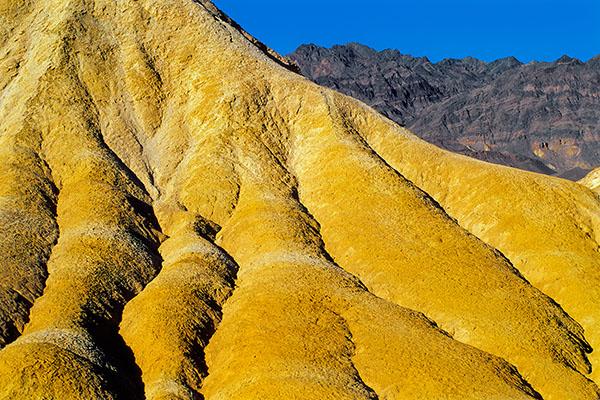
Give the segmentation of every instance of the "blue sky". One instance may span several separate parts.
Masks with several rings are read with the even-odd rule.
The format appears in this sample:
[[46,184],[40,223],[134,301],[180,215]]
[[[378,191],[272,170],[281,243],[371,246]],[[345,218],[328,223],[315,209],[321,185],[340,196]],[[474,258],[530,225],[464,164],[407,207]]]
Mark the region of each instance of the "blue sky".
[[215,4],[241,25],[247,31],[280,53],[288,54],[305,42],[328,47],[349,42],[359,42],[380,50],[388,48],[397,49],[402,53],[428,57],[433,62],[447,57],[460,58],[471,56],[488,61],[513,55],[522,62],[555,60],[564,54],[586,60],[600,53],[600,0],[504,0],[425,0],[401,1],[381,0],[361,1],[315,0],[285,1],[213,0]]

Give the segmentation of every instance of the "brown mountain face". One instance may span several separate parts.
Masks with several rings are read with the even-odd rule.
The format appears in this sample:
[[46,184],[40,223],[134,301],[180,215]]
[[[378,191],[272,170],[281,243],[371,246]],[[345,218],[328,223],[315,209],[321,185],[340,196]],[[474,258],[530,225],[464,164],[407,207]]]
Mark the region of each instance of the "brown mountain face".
[[571,179],[579,179],[600,162],[600,55],[585,63],[565,56],[554,62],[532,62],[524,65],[514,58],[506,58],[489,63],[472,58],[448,59],[433,64],[426,58],[418,58],[401,54],[396,50],[377,51],[363,45],[352,43],[328,49],[313,45],[302,45],[288,57],[299,65],[303,74],[318,83],[360,99],[391,119],[428,141],[447,149],[483,160],[548,174],[556,174]]

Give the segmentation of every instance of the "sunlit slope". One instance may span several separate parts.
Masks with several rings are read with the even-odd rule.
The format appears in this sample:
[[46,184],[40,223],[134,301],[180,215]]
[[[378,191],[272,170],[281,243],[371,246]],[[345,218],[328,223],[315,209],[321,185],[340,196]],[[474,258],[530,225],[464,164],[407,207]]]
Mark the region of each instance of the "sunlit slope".
[[[0,179],[0,228],[4,238],[0,255],[0,399],[282,399],[408,399],[415,398],[482,399],[598,399],[600,389],[587,377],[594,332],[587,318],[594,315],[595,271],[585,263],[577,273],[589,278],[586,287],[569,284],[556,294],[543,278],[554,272],[572,273],[572,260],[596,260],[586,249],[592,245],[597,199],[557,180],[507,171],[520,179],[535,181],[539,191],[573,190],[554,203],[555,223],[589,225],[588,236],[570,238],[579,245],[553,257],[531,244],[508,251],[457,215],[462,199],[454,205],[439,195],[445,186],[462,182],[442,179],[471,164],[424,144],[361,104],[313,84],[285,67],[285,62],[236,26],[210,3],[187,0],[62,1],[1,2],[2,22],[0,121],[3,175]],[[539,199],[500,190],[472,200],[482,225],[497,212],[487,203],[502,204],[527,217],[523,204],[546,210]],[[497,179],[503,188],[502,174],[488,164],[476,163],[465,173],[463,190],[469,193]],[[553,261],[551,269],[537,273],[524,267],[541,257]],[[536,224],[521,228],[536,236]],[[578,298],[583,302],[568,305],[565,300]],[[499,247],[510,261],[491,246]]]
[[600,168],[596,168],[577,183],[579,183],[595,191],[596,192],[600,192]]
[[[586,360],[574,355],[587,346],[582,340],[582,331],[549,299],[525,281],[503,256],[461,228],[444,213],[434,201],[400,175],[369,149],[357,130],[349,129],[350,135],[340,138],[340,127],[347,127],[343,112],[337,113],[329,107],[321,114],[315,109],[312,114],[313,129],[294,142],[297,156],[294,164],[300,185],[300,198],[321,224],[323,237],[330,253],[341,266],[360,277],[374,293],[399,304],[423,311],[457,339],[503,357],[515,364],[524,375],[543,395],[560,393],[567,398],[581,389],[551,379],[557,376],[569,376],[585,386],[585,380],[573,372],[567,365],[583,373],[590,372]],[[565,353],[565,344],[571,342],[575,346]]]
[[[559,303],[565,311],[579,322],[585,330],[586,337],[595,350],[600,346],[600,268],[600,204],[597,194],[576,183],[484,163],[448,153],[417,139],[407,131],[399,129],[388,121],[375,115],[355,101],[344,99],[336,104],[347,112],[354,128],[366,132],[364,138],[389,164],[433,197],[459,224],[484,241],[500,250],[532,284]],[[594,370],[591,375],[597,381],[600,368],[600,354],[596,351],[590,357]]]

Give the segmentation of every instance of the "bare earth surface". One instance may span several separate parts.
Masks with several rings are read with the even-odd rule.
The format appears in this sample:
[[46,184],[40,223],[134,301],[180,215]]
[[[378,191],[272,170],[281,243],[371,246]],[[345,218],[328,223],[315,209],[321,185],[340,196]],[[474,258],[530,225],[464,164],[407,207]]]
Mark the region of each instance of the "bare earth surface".
[[247,34],[208,1],[174,0],[0,0],[0,382],[0,399],[317,399],[598,399],[600,329],[600,200],[594,191],[573,182],[478,161],[440,149],[425,142],[358,101],[308,81],[283,59]]

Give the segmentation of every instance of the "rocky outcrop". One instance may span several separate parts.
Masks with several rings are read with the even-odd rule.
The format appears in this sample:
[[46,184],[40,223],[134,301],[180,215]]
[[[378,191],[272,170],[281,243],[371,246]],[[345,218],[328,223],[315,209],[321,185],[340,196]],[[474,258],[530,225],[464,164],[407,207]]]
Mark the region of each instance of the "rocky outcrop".
[[578,182],[583,185],[588,187],[596,192],[600,193],[600,168],[596,168],[582,179]]
[[598,125],[600,118],[600,55],[585,63],[565,56],[554,62],[522,64],[514,58],[507,58],[488,63],[469,57],[461,60],[447,59],[434,64],[426,58],[418,58],[401,54],[396,50],[376,51],[360,44],[351,43],[327,49],[313,45],[303,45],[288,57],[299,65],[303,74],[318,83],[354,97],[370,105],[383,114],[428,141],[447,149],[483,160],[547,174],[554,174],[575,180],[582,178],[589,170],[600,163],[600,143]]
[[0,0],[3,13],[1,42],[0,157],[0,232],[3,238],[0,256],[0,399],[370,399],[399,398],[598,399],[599,329],[600,255],[600,203],[597,194],[576,183],[473,160],[429,145],[359,101],[315,84],[291,70],[205,0],[63,0],[19,2]]

